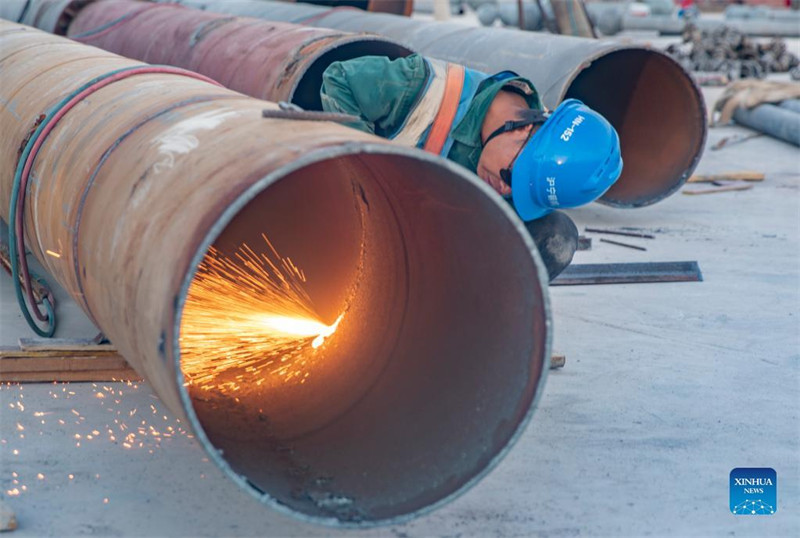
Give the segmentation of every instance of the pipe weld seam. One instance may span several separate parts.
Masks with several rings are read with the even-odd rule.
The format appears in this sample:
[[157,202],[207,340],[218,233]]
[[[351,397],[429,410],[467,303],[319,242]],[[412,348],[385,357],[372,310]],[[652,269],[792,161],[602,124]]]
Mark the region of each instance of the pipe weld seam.
[[168,66],[159,66],[141,65],[114,70],[94,78],[71,93],[45,113],[45,118],[27,142],[18,162],[13,181],[9,212],[9,245],[12,274],[19,305],[30,327],[41,336],[41,331],[31,319],[21,291],[17,275],[21,274],[27,296],[36,316],[39,320],[48,322],[48,336],[52,336],[55,324],[55,319],[40,311],[33,296],[30,274],[25,253],[24,218],[24,206],[28,188],[28,180],[39,151],[49,135],[63,116],[77,104],[100,89],[114,82],[137,75],[158,73],[167,74],[177,74],[194,78],[219,86],[222,86],[205,76],[182,69]]

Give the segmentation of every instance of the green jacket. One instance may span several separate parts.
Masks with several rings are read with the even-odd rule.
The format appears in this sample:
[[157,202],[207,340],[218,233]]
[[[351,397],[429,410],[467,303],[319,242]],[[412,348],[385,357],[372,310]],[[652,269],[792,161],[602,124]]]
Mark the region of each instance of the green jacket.
[[[410,56],[392,61],[383,56],[367,56],[341,62],[334,62],[324,72],[320,94],[324,111],[344,113],[359,116],[361,121],[351,126],[367,132],[386,137],[397,131],[416,103],[420,93],[426,87],[428,75],[425,61],[418,53]],[[446,157],[475,173],[482,149],[481,128],[488,109],[498,91],[513,81],[518,81],[530,87],[533,93],[524,96],[531,108],[542,108],[539,96],[531,82],[521,77],[499,81],[488,79],[481,83],[464,117],[453,129],[454,144]]]

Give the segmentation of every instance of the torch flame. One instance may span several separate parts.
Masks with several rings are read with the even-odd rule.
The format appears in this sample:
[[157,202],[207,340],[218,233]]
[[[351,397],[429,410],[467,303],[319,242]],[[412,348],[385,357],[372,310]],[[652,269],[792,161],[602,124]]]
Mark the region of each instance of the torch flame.
[[213,247],[209,249],[190,286],[181,322],[181,366],[189,385],[196,385],[203,389],[238,390],[245,381],[260,385],[266,376],[279,375],[286,381],[298,378],[302,384],[310,374],[308,367],[316,349],[322,346],[327,338],[335,333],[343,314],[330,326],[320,320],[304,287],[306,276],[289,258],[281,258],[266,236],[262,236],[268,248],[266,252],[258,254],[244,243],[231,258]]

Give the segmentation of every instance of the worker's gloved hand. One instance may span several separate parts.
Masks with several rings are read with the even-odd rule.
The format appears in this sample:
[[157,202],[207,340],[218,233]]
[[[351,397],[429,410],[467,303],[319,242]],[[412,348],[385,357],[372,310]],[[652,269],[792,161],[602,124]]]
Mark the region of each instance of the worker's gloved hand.
[[524,223],[538,249],[543,262],[548,272],[550,282],[571,263],[573,256],[578,247],[578,231],[573,221],[565,214],[559,211],[554,211],[541,218]]

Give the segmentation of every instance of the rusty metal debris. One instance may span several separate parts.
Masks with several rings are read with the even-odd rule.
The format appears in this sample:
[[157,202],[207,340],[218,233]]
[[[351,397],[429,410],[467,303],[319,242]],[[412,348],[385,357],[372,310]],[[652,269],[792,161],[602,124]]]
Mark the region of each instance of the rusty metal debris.
[[648,250],[644,247],[639,246],[607,239],[605,238],[600,238],[600,242],[611,244],[628,248],[643,251]]
[[745,135],[734,135],[722,138],[722,139],[710,147],[711,150],[716,151],[732,145],[738,144],[764,135],[764,133],[750,133]]
[[690,24],[683,31],[681,44],[668,46],[666,51],[687,70],[694,71],[723,73],[731,80],[737,80],[741,78],[762,78],[771,73],[780,73],[787,72],[800,65],[800,60],[788,50],[785,40],[775,37],[765,44],[749,37],[742,32],[726,25],[712,30],[702,30]]
[[555,279],[549,284],[552,286],[582,285],[640,283],[675,282],[703,281],[702,275],[697,261],[686,261],[684,262],[652,262],[630,263],[590,264],[573,264],[569,266]]
[[[166,406],[190,429],[222,471],[263,503],[305,520],[332,525],[367,526],[414,516],[457,496],[493,468],[526,425],[545,381],[551,354],[546,272],[527,233],[511,209],[478,178],[443,159],[329,122],[305,122],[261,118],[265,103],[172,69],[154,72],[155,68],[25,26],[0,21],[0,102],[0,209],[7,219],[19,148],[39,116],[73,95],[80,102],[55,124],[32,164],[33,183],[25,200],[26,233],[31,253],[98,325],[132,366],[147,379]],[[328,327],[347,305],[333,340],[317,348],[304,383],[274,373],[231,393],[187,387],[181,367],[181,323],[192,283],[211,246],[233,258],[243,243],[254,247],[265,232],[278,251],[302,268],[316,312]],[[128,68],[138,74],[115,80],[83,99],[81,89]],[[502,258],[503,264],[474,262]]]
[[650,239],[655,239],[654,235],[637,232],[617,230],[613,230],[587,227],[586,226],[585,231],[595,233],[617,235],[631,237],[643,238]]

